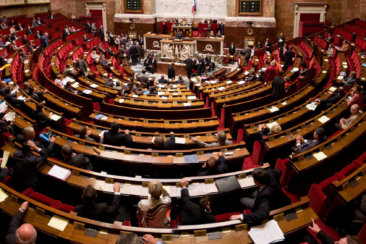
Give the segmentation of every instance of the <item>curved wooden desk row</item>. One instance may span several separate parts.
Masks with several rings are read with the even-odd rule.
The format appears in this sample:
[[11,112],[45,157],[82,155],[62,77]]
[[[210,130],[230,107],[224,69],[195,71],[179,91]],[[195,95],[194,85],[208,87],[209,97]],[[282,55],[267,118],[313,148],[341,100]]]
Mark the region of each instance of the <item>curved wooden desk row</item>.
[[[140,234],[149,233],[156,234],[169,244],[172,243],[196,243],[209,242],[207,232],[218,231],[222,233],[222,239],[214,242],[223,244],[236,243],[252,243],[248,234],[248,230],[247,226],[239,221],[230,221],[218,223],[200,225],[184,226],[179,226],[175,229],[139,228],[141,227],[124,226],[119,221],[112,224],[101,222],[77,216],[75,212],[66,213],[47,206],[23,195],[0,183],[0,188],[4,191],[7,196],[0,204],[0,208],[6,213],[12,216],[19,210],[20,202],[29,201],[29,208],[24,217],[24,221],[32,224],[39,230],[53,236],[79,243],[103,243],[114,244],[118,238],[121,231],[134,232]],[[309,198],[303,197],[300,201],[277,210],[271,212],[271,216],[276,220],[284,234],[288,235],[306,227],[311,223],[311,218],[319,219],[309,205]],[[48,224],[52,217],[60,217],[67,222],[65,229],[62,231],[49,226]],[[98,233],[96,237],[91,237],[84,234],[87,228],[91,228]],[[290,213],[295,213],[297,218],[288,222],[284,216]]]
[[295,141],[297,135],[301,135],[306,138],[309,135],[313,134],[316,128],[321,127],[327,127],[335,123],[339,122],[339,119],[342,114],[348,110],[347,105],[345,100],[342,100],[334,106],[324,111],[318,115],[291,128],[282,131],[278,134],[266,137],[264,137],[265,145],[268,150],[272,150],[276,149],[279,150],[280,148],[287,147],[291,146],[291,143]]
[[[210,100],[222,99],[226,96],[229,95],[233,95],[244,92],[247,92],[259,87],[259,86],[263,85],[263,83],[259,81],[251,82],[250,83],[245,81],[238,81],[233,83],[237,86],[231,89],[227,89],[225,86],[221,86],[216,89],[212,88],[211,90],[207,89],[204,92],[204,97],[208,96]],[[226,81],[229,82],[233,82],[231,81]]]
[[[185,144],[178,144],[175,146],[183,147],[187,147],[191,148],[197,144],[191,140],[190,137],[198,137],[202,141],[208,143],[216,142],[217,140],[216,136],[213,135],[217,133],[217,131],[211,131],[207,132],[185,133],[179,133],[175,134],[175,138],[185,138]],[[108,130],[111,128],[96,125],[73,119],[72,122],[67,125],[69,129],[73,130],[75,134],[79,134],[79,129],[81,125],[87,126],[87,130],[91,132],[91,136],[98,141],[100,140],[100,134],[104,131]],[[134,130],[129,132],[132,136],[134,143],[141,145],[148,146],[152,146],[153,137],[159,135],[165,138],[169,137],[169,133],[146,132],[136,131]],[[228,129],[222,131],[225,132],[228,140],[232,139],[231,135]]]
[[[162,150],[140,149],[112,146],[95,142],[91,142],[49,129],[56,137],[56,141],[55,143],[61,147],[66,144],[70,144],[75,151],[86,155],[95,156],[99,158],[116,162],[135,163],[139,164],[144,163],[148,163],[156,165],[179,164],[188,165],[194,163],[207,161],[207,159],[218,152],[222,151],[226,153],[226,163],[230,165],[230,162],[243,160],[249,153],[245,147],[245,143],[243,142],[236,144],[218,147],[206,148],[201,148],[186,150]],[[183,156],[186,155],[196,155],[195,159],[190,159]]]
[[[343,148],[349,147],[353,143],[364,136],[366,131],[366,113],[362,113],[364,114],[348,128],[332,138],[314,147],[308,151],[295,155],[291,160],[291,164],[294,169],[298,174],[304,171],[321,164],[331,161],[330,159],[334,159],[337,154],[341,152]],[[313,155],[321,152],[326,155],[320,158],[319,155]]]
[[[105,113],[95,113],[90,114],[89,118],[94,120],[94,124],[103,125],[109,127],[114,121],[120,124],[122,128],[134,130],[156,132],[154,131],[164,132],[168,132],[172,131],[177,132],[187,132],[210,131],[217,130],[219,123],[217,117],[196,119],[170,120],[148,119],[117,116]],[[99,119],[98,115],[102,114],[104,116]],[[132,114],[138,114],[136,113],[129,113]]]
[[308,118],[313,115],[313,111],[306,107],[306,105],[310,104],[315,101],[316,98],[321,100],[328,99],[330,96],[329,92],[337,88],[333,87],[330,87],[329,89],[325,90],[321,93],[320,93],[311,100],[304,103],[288,111],[261,121],[257,121],[253,123],[248,124],[244,124],[243,128],[245,134],[245,138],[248,138],[258,134],[259,133],[258,126],[261,124],[267,124],[275,122],[281,126],[282,131],[283,131],[299,123],[300,123]]
[[262,120],[281,113],[285,112],[302,103],[311,95],[315,88],[314,86],[309,85],[300,90],[291,96],[282,99],[261,107],[252,110],[248,110],[245,112],[235,113],[231,114],[232,118],[230,122],[231,122],[231,127],[232,133],[236,133],[238,129],[242,127],[244,124]]
[[193,100],[179,101],[176,100],[172,101],[168,101],[162,97],[161,96],[160,100],[150,101],[138,99],[138,97],[134,98],[122,97],[118,97],[113,101],[117,105],[122,104],[127,106],[131,108],[137,108],[146,109],[148,108],[161,110],[165,109],[168,110],[172,109],[189,110],[192,108],[201,108],[205,105],[203,101],[201,100],[197,100],[191,99]]

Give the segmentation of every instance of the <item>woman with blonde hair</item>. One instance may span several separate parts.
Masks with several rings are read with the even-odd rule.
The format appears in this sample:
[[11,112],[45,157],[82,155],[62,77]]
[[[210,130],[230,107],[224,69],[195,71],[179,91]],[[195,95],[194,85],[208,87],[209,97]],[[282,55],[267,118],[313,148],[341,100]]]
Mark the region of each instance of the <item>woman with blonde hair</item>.
[[168,192],[164,189],[162,184],[158,180],[154,180],[149,183],[148,187],[149,195],[147,199],[140,200],[138,204],[137,217],[142,227],[163,228],[168,227],[168,220],[166,214],[170,206],[171,202],[170,196],[169,196]]

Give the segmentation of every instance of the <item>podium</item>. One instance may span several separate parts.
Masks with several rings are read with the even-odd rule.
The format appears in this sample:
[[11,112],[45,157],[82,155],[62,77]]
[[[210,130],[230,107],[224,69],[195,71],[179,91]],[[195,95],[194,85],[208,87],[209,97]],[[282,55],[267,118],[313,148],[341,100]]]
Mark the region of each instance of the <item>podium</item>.
[[179,25],[173,25],[172,28],[173,35],[175,36],[178,31],[181,31],[182,32],[184,37],[192,37],[192,26],[187,25],[183,26]]

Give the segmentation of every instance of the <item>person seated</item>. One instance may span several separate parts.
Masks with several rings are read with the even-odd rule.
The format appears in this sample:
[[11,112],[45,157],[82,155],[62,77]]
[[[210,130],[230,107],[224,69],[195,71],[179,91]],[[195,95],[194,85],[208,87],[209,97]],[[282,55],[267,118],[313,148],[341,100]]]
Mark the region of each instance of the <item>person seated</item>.
[[168,80],[166,80],[164,75],[161,75],[161,78],[157,81],[161,84],[169,83],[168,82]]
[[87,130],[87,127],[83,125],[82,125],[79,127],[78,134],[73,135],[78,138],[93,142],[94,142],[96,141],[92,138],[90,136],[92,132],[89,130]]
[[72,86],[72,82],[68,81],[68,83],[67,81],[64,87],[65,90],[75,94],[79,94],[78,90],[73,88]]
[[351,114],[347,119],[343,118],[340,119],[339,124],[336,124],[336,126],[338,129],[342,129],[344,130],[346,129],[361,116],[362,110],[361,112],[358,104],[353,104],[350,109]]
[[97,54],[95,50],[94,50],[91,55],[92,60],[93,58],[94,64],[97,64],[99,61],[100,55]]
[[326,137],[324,128],[320,127],[319,127],[317,128],[316,128],[313,134],[313,139],[311,140],[307,140],[302,137],[304,136],[298,135],[296,138],[296,146],[293,150],[295,154],[298,154],[311,149],[324,141]]
[[97,47],[97,51],[101,53],[101,54],[105,54],[106,51],[102,48],[102,44],[99,44]]
[[216,157],[211,157],[205,162],[200,170],[199,169],[198,175],[200,176],[204,176],[213,175],[222,174],[227,172],[227,165],[225,162],[225,158],[223,153],[219,151],[218,155],[218,159],[214,158]]
[[71,146],[67,144],[62,147],[61,154],[63,158],[63,162],[70,165],[80,168],[89,170],[93,170],[93,166],[89,158],[84,156],[83,154],[78,154],[74,153]]
[[168,67],[168,79],[175,79],[175,72],[174,63],[170,63],[172,64]]
[[281,126],[277,123],[275,124],[274,124],[270,127],[269,127],[265,124],[261,124],[258,126],[259,134],[260,137],[268,136],[278,134],[282,130]]
[[35,120],[40,130],[48,126],[52,126],[53,124],[52,118],[53,114],[52,112],[49,112],[48,117],[43,111],[43,110],[45,102],[44,101],[42,102],[38,102],[36,105],[36,109],[33,113],[33,117]]
[[349,41],[343,40],[342,45],[341,47],[335,47],[335,48],[337,51],[347,53],[349,50],[350,46],[348,42]]
[[[358,237],[350,235],[343,237],[337,241],[334,240],[324,232],[321,229],[318,224],[316,224],[313,218],[311,218],[312,222],[312,226],[308,226],[310,227],[308,229],[316,234],[316,238],[320,240],[322,244],[331,244],[335,243],[344,244],[362,244],[362,243]],[[316,244],[319,242],[310,235],[306,235],[306,236],[302,241],[303,244],[305,242],[311,244]]]
[[174,82],[177,83],[181,84],[186,83],[182,76],[180,75],[179,75],[177,80]]
[[336,50],[335,49],[333,44],[330,44],[326,52],[326,54],[328,58],[332,58]]
[[246,80],[249,82],[252,82],[257,80],[257,77],[255,71],[251,71],[253,72],[249,72],[251,73],[248,75]]
[[148,88],[149,86],[149,81],[146,75],[146,71],[144,68],[142,71],[142,74],[138,75],[137,79],[141,84],[142,88]]
[[100,63],[103,68],[107,69],[109,62],[105,57],[106,56],[102,55],[100,57]]
[[108,77],[108,73],[106,71],[103,75],[103,77],[105,80],[105,81],[104,85],[110,87],[114,87],[115,85],[115,84],[111,78],[112,77]]
[[85,188],[82,194],[82,200],[83,200],[82,204],[75,206],[74,210],[79,216],[100,221],[112,223],[115,221],[119,221],[123,222],[125,220],[130,220],[128,213],[125,212],[124,207],[120,206],[120,183],[115,182],[113,188],[114,193],[113,197],[112,204],[110,205],[104,202],[98,203],[96,202],[97,196],[97,191],[93,186],[89,185]]
[[168,138],[164,143],[164,138],[161,136],[155,136],[153,141],[153,145],[155,149],[170,150],[174,148],[175,142],[175,137],[174,132],[170,132],[169,140]]
[[344,78],[342,81],[342,83],[346,86],[344,87],[348,87],[349,88],[353,86],[356,81],[356,71],[351,71],[348,77]]
[[330,95],[331,94],[329,98],[320,100],[321,99],[317,99],[315,100],[318,104],[316,110],[320,110],[320,111],[331,107],[334,104],[340,100],[345,95],[343,86],[339,86],[336,91],[332,92],[333,91],[329,91]]
[[353,87],[351,91],[351,99],[347,101],[347,106],[350,107],[354,104],[358,104],[361,110],[363,110],[363,104],[362,87],[360,86],[355,86],[357,87]]
[[37,101],[37,102],[41,102],[45,100],[44,99],[43,95],[48,92],[46,91],[48,90],[44,90],[44,92],[41,92],[36,89],[33,88],[29,82],[24,82],[23,85],[23,91],[29,95],[33,99]]
[[37,232],[33,225],[32,225],[28,223],[21,224],[22,222],[23,217],[28,208],[28,202],[26,201],[21,204],[19,209],[13,217],[9,224],[9,225],[4,241],[5,244],[13,244],[17,243],[28,244],[32,244],[36,242],[37,234]]
[[215,216],[211,212],[211,204],[207,196],[202,197],[199,201],[199,203],[192,201],[189,194],[189,190],[187,188],[190,181],[186,178],[181,179],[181,188],[182,208],[179,214],[180,219],[179,220],[179,224],[184,225],[204,224],[209,223],[215,223]]
[[4,181],[6,177],[10,175],[11,171],[6,167],[2,168],[0,168],[0,182]]
[[255,225],[259,224],[268,217],[271,210],[283,207],[290,204],[290,200],[282,191],[279,181],[281,171],[277,169],[278,170],[259,168],[253,169],[252,175],[255,185],[258,186],[258,190],[254,193],[252,197],[244,197],[240,199],[240,203],[244,206],[244,209],[250,209],[252,213],[235,215],[231,216],[231,220],[239,219],[246,223],[250,225]]
[[[25,102],[30,100],[30,98],[26,98],[25,100],[19,99],[17,97],[16,93],[12,91],[11,87],[7,85],[5,88],[5,95],[4,97],[7,102],[8,102],[13,106],[17,108],[22,109],[24,109],[24,106]],[[23,111],[25,110],[21,110]]]
[[146,87],[145,89],[142,88],[141,83],[137,81],[138,82],[134,82],[133,86],[132,84],[131,92],[132,92],[137,95],[138,95],[138,96],[143,94],[146,90],[147,91]]
[[[39,141],[35,141],[35,131],[33,127],[32,126],[28,126],[23,129],[22,134],[18,134],[16,137],[16,141],[20,144],[25,144],[29,141],[32,141],[38,148],[38,153],[42,155],[48,155],[45,157],[48,157],[53,151],[54,147],[55,137],[52,136],[49,140],[49,142],[47,146],[47,148],[41,143]],[[39,152],[42,151],[42,153]]]
[[200,140],[196,137],[193,137],[191,140],[197,144],[200,147],[208,148],[209,147],[218,147],[220,146],[231,145],[233,141],[227,140],[226,133],[222,131],[220,131],[215,135],[217,138],[217,142],[210,143],[206,143]]
[[101,141],[103,144],[107,144],[115,146],[130,145],[133,141],[132,137],[127,129],[122,132],[121,128],[120,130],[120,126],[117,122],[113,122],[110,130],[101,135]]
[[69,77],[71,78],[75,78],[76,72],[75,74],[74,68],[71,67],[70,64],[66,64],[66,66],[63,72],[64,75]]
[[[24,191],[26,188],[30,187],[34,189],[37,187],[38,181],[37,176],[38,172],[38,168],[41,164],[45,162],[47,158],[47,152],[41,148],[37,147],[33,140],[29,140],[22,144],[21,151],[17,150],[15,151],[12,159],[11,164],[13,171],[12,181],[12,185],[14,189],[20,192]],[[39,156],[33,153],[39,154]]]
[[158,180],[154,180],[149,183],[148,188],[149,195],[147,199],[140,200],[138,204],[138,209],[136,214],[139,221],[142,227],[157,228],[164,228],[168,227],[168,220],[166,217],[167,210],[171,203],[171,199],[167,191],[164,189],[162,184]]

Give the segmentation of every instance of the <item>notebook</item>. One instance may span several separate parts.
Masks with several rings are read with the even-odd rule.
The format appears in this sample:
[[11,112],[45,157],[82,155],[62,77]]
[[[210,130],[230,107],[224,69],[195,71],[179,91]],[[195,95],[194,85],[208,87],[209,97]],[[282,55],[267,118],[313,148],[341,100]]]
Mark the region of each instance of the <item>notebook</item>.
[[215,181],[217,187],[220,194],[237,190],[241,188],[239,183],[236,177],[234,176],[230,176],[216,180]]

